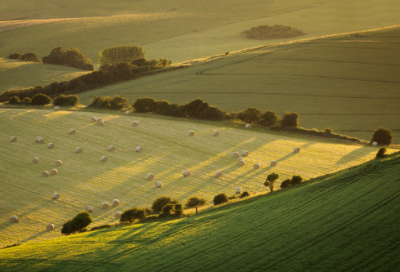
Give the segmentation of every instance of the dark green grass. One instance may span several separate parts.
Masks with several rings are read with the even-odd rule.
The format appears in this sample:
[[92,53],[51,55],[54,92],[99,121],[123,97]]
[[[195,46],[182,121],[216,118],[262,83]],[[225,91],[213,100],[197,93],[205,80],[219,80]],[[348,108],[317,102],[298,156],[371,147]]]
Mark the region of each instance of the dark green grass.
[[209,210],[198,215],[185,219],[134,225],[104,230],[33,244],[19,246],[0,250],[0,270],[5,271],[20,270],[41,271],[203,271],[397,271],[400,265],[400,242],[398,238],[400,217],[399,209],[400,203],[400,155],[382,160],[376,160],[328,178],[315,180],[299,187],[261,196]]

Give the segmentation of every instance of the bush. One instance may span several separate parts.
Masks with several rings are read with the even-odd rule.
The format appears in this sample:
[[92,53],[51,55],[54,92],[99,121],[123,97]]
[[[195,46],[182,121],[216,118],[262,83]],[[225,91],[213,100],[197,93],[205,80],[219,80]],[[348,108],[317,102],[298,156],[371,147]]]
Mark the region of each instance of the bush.
[[134,107],[137,112],[153,112],[155,107],[155,104],[156,102],[154,98],[145,97],[147,98],[139,98],[133,103],[132,107]]
[[241,193],[240,198],[243,198],[251,196],[250,195],[247,191],[243,191],[245,192]]
[[17,104],[21,102],[20,98],[17,96],[13,96],[15,97],[11,97],[8,103],[11,104]]
[[158,114],[166,110],[170,104],[170,102],[166,100],[159,100],[155,101],[154,105],[154,109],[153,109],[155,113],[159,113]]
[[299,175],[293,175],[290,184],[291,182],[291,186],[301,184],[301,183],[303,180],[303,178]]
[[54,105],[57,106],[75,106],[79,101],[79,100],[78,96],[74,95],[67,95],[61,94],[63,95],[57,96],[54,100]]
[[35,95],[34,95],[31,101],[31,104],[34,105],[45,105],[50,103],[52,99],[48,96],[44,94],[40,93],[39,93]]
[[168,116],[179,117],[183,117],[184,113],[181,106],[177,104],[170,104],[161,114]]
[[218,107],[214,106],[209,106],[209,107],[203,110],[197,117],[197,118],[201,119],[217,121],[218,120],[223,120],[225,116],[227,113]]
[[61,47],[56,47],[52,49],[49,55],[42,58],[43,63],[51,64],[64,65],[81,69],[89,71],[94,71],[94,66],[91,60],[84,56],[82,52],[81,52],[76,48],[71,48],[66,51]]
[[224,193],[219,193],[221,194],[216,195],[213,200],[214,204],[214,205],[218,205],[228,202],[229,200],[228,196]]
[[291,179],[287,179],[283,181],[280,186],[282,188],[286,188],[291,186]]
[[114,98],[109,96],[105,97],[94,95],[93,99],[92,99],[87,107],[88,108],[103,108],[119,110],[124,108],[128,106],[128,99],[117,95]]
[[166,215],[170,215],[172,210],[174,209],[174,205],[172,204],[169,204],[165,205],[162,209],[162,213]]
[[84,211],[86,212],[81,212],[76,215],[73,219],[66,222],[63,226],[60,232],[64,235],[68,235],[77,232],[83,232],[88,225],[93,222],[93,220],[91,216],[88,212]]
[[256,39],[263,40],[261,39],[283,38],[297,37],[298,36],[305,35],[305,33],[296,27],[280,25],[273,25],[271,26],[267,24],[268,25],[259,25],[258,27],[254,27],[250,29],[243,32],[242,32],[247,38]]
[[265,186],[269,188],[272,193],[274,190],[274,183],[278,178],[279,180],[279,174],[273,173],[272,173],[268,175],[266,180],[264,184]]
[[137,46],[137,45],[132,46],[124,45],[125,46],[120,46],[110,47],[104,48],[99,54],[99,60],[101,65],[109,64],[113,64],[126,62],[130,62],[145,57],[145,52],[141,46]]
[[297,113],[293,112],[286,112],[281,121],[281,126],[284,127],[298,127],[299,123],[298,121],[299,117],[299,116]]
[[22,56],[23,55],[18,53],[15,53],[11,54],[7,57],[10,59],[20,60]]
[[142,208],[137,208],[135,207],[128,210],[124,211],[120,218],[120,222],[127,222],[125,221],[134,222],[137,218],[137,220],[141,220],[145,219],[147,215],[146,210]]
[[177,204],[178,202],[178,201],[173,199],[169,197],[160,197],[155,200],[154,201],[152,205],[152,210],[156,212],[158,212],[162,211],[163,207],[167,205],[168,204]]
[[268,126],[266,127],[277,125],[279,122],[279,118],[275,112],[273,111],[266,111],[265,113],[261,115],[258,122],[257,123],[263,126]]
[[40,61],[35,53],[27,53],[23,55],[22,55],[20,59],[23,61],[39,62],[40,62]]
[[205,109],[209,108],[209,104],[201,99],[199,98],[197,98],[181,106],[184,116],[189,117],[198,117],[202,111],[207,110]]
[[381,127],[374,131],[371,141],[372,142],[376,142],[381,145],[389,145],[392,143],[393,139],[393,133],[391,130]]
[[22,103],[27,104],[31,104],[31,99],[29,97],[25,97],[22,101]]
[[376,158],[382,158],[386,156],[386,154],[385,154],[387,150],[386,149],[385,147],[381,147],[377,153],[376,156]]
[[331,128],[325,128],[323,132],[323,133],[328,134],[332,134],[333,133],[333,129]]
[[250,107],[245,110],[237,113],[238,118],[247,123],[254,123],[258,122],[263,113],[260,109],[254,107]]
[[203,206],[207,204],[207,200],[205,198],[201,198],[196,196],[192,196],[191,198],[190,196],[185,205],[186,207],[191,208]]
[[183,213],[183,209],[182,204],[176,204],[175,207],[175,215],[182,215]]
[[169,66],[172,62],[171,61],[171,60],[164,58],[160,59],[159,60],[160,66],[163,67]]

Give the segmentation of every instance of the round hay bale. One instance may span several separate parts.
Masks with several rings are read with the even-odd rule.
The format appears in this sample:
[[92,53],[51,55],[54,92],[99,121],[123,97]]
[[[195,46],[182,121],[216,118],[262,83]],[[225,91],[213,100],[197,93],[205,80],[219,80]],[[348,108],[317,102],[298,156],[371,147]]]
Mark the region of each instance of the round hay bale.
[[83,151],[83,149],[79,147],[77,147],[75,151],[77,153],[82,153]]
[[97,124],[100,126],[104,126],[104,121],[102,119],[98,119]]
[[254,167],[255,170],[259,169],[261,166],[259,163],[255,163],[253,167]]
[[55,200],[58,200],[60,197],[61,196],[57,193],[53,193],[52,197],[54,201]]
[[238,165],[240,166],[244,166],[245,165],[245,161],[243,160],[238,160]]
[[154,179],[154,175],[152,173],[148,173],[147,175],[147,179],[150,180]]
[[102,156],[101,158],[101,162],[105,162],[109,159],[105,156]]
[[237,187],[236,190],[236,194],[241,194],[241,190],[242,192],[241,187]]
[[186,177],[190,176],[191,172],[190,174],[190,171],[186,170],[183,171],[183,176]]
[[56,169],[51,169],[50,174],[52,175],[56,175],[58,172],[58,170]]
[[138,146],[136,148],[136,152],[141,152],[142,151],[142,147]]
[[114,199],[112,203],[113,206],[119,206],[120,204],[119,200],[118,199]]
[[373,142],[372,143],[373,146],[377,146],[378,144],[379,143],[375,141]]
[[155,187],[157,188],[161,188],[162,185],[160,181],[156,181],[158,182],[155,182]]
[[33,163],[35,164],[39,162],[39,158],[38,157],[34,157],[32,160],[32,164]]
[[93,212],[93,207],[91,206],[86,206],[85,210],[88,212]]
[[108,202],[103,202],[102,204],[102,208],[105,209],[109,208],[109,206]]
[[249,152],[245,150],[242,151],[242,156],[245,157],[249,155]]
[[136,126],[135,127],[139,125],[138,123],[139,122],[135,120],[135,121],[132,122],[132,126]]
[[11,217],[10,220],[11,222],[15,223],[20,222],[20,220],[18,216],[15,215]]
[[273,160],[270,162],[270,166],[271,166],[275,167],[277,164],[277,162]]
[[121,217],[122,213],[121,212],[117,212],[114,214],[114,218],[117,219],[119,219]]
[[98,120],[98,118],[93,116],[91,118],[91,122],[97,122]]
[[222,177],[222,172],[218,171],[216,171],[214,176],[217,178]]
[[293,152],[295,153],[299,153],[300,152],[300,148],[296,147],[294,147]]
[[44,143],[44,139],[42,137],[38,136],[37,138],[36,136],[36,142],[40,143]]
[[234,152],[233,155],[234,158],[238,158],[239,156],[239,152]]
[[70,129],[69,132],[69,134],[75,134],[75,130],[74,129]]
[[247,129],[251,129],[252,127],[252,125],[248,123],[248,124],[245,125],[246,130]]
[[196,133],[192,130],[189,131],[189,136],[194,136],[195,134]]
[[127,110],[126,112],[125,110],[125,115],[131,115],[131,111]]
[[240,159],[239,157],[237,161],[244,161],[244,159],[240,157]]
[[10,139],[11,142],[17,142],[17,138],[14,136],[13,135]]
[[215,137],[219,136],[219,132],[218,131],[214,131],[213,134],[214,138]]
[[60,106],[55,106],[54,109],[56,111],[60,111]]
[[62,161],[60,160],[56,160],[55,163],[55,165],[60,166],[62,165]]
[[55,227],[54,224],[47,224],[46,229],[47,231],[51,231],[54,230]]
[[42,174],[42,176],[46,177],[49,176],[49,172],[47,171],[43,171]]
[[115,147],[112,145],[111,144],[108,148],[108,151],[115,151]]
[[52,143],[48,143],[47,147],[49,148],[47,149],[53,149],[55,145]]

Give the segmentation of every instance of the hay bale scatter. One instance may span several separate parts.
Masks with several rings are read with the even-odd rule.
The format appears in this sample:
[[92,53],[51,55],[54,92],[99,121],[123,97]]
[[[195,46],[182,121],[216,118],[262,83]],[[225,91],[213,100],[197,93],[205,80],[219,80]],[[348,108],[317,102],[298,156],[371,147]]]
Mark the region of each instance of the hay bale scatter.
[[142,151],[142,147],[138,146],[136,148],[136,152],[141,152]]
[[97,125],[102,126],[104,126],[104,121],[103,120],[99,118],[97,121]]
[[125,110],[125,115],[129,116],[130,114],[131,116],[131,111],[127,110],[126,112]]
[[115,219],[119,219],[120,218],[122,213],[120,212],[116,212],[114,215],[114,216]]
[[60,106],[55,106],[54,109],[56,111],[60,111]]
[[58,172],[58,170],[56,169],[51,169],[50,174],[52,175],[56,175]]
[[222,177],[222,172],[218,171],[216,171],[214,177],[217,178]]
[[103,202],[102,204],[102,208],[105,209],[109,208],[109,206],[108,202]]
[[300,148],[296,147],[294,147],[293,152],[295,153],[299,153],[300,152]]
[[273,160],[270,162],[270,166],[275,167],[277,164],[277,162]]
[[136,120],[132,122],[132,126],[133,126],[135,127],[139,125],[138,120],[137,122]]
[[238,158],[240,156],[239,153],[240,152],[234,152],[232,156],[235,158]]
[[148,173],[146,177],[148,180],[153,180],[154,179],[154,175],[152,173]]
[[98,120],[98,118],[93,116],[91,118],[91,122],[97,122]]
[[102,156],[101,158],[101,162],[105,162],[109,159],[105,156]]
[[249,152],[245,150],[242,151],[242,156],[245,157],[249,155]]
[[10,220],[11,222],[16,223],[20,222],[20,220],[18,216],[15,215],[11,217]]
[[11,142],[17,142],[17,138],[14,136],[13,135],[10,139]]
[[115,147],[112,145],[111,144],[108,148],[108,151],[115,151]]
[[55,227],[54,224],[47,224],[46,229],[48,231],[53,231]]
[[69,132],[69,134],[75,134],[76,131],[74,129],[70,129]]
[[60,160],[56,160],[55,163],[55,165],[60,166],[62,165],[62,161]]
[[32,160],[32,163],[37,164],[39,162],[39,158],[38,157],[34,157]]
[[44,143],[44,139],[42,137],[38,136],[37,138],[36,136],[36,142],[41,143],[41,144]]
[[244,166],[245,165],[245,161],[242,159],[243,160],[238,160],[238,165],[240,166]]
[[91,206],[86,206],[85,210],[88,212],[91,212],[89,213],[93,212],[93,207]]
[[237,187],[236,190],[236,194],[241,194],[242,189],[240,188],[242,187]]
[[79,147],[78,146],[75,150],[76,153],[82,153],[83,151],[83,149]]
[[115,207],[120,205],[120,203],[118,199],[114,199],[112,202],[112,205]]
[[214,131],[213,134],[214,138],[215,137],[219,136],[219,132],[218,131]]
[[47,149],[52,149],[56,146],[52,143],[48,143],[47,147],[49,148]]
[[190,130],[188,134],[190,136],[194,136],[195,134],[196,133],[192,130]]
[[58,200],[60,198],[60,194],[56,193],[53,193],[52,198],[54,200]]
[[255,170],[259,169],[261,167],[259,163],[255,163],[253,167],[254,167]]
[[42,176],[46,177],[49,176],[49,172],[47,171],[43,171],[42,174]]
[[185,177],[189,177],[191,173],[189,172],[191,171],[185,170],[183,172],[183,176]]
[[155,182],[155,187],[157,188],[161,188],[162,185],[160,181],[156,181],[158,182]]

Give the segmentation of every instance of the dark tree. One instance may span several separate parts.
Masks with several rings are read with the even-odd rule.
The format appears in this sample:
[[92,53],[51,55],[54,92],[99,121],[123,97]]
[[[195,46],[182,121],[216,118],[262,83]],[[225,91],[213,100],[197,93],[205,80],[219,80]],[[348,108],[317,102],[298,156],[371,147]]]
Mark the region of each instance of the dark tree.
[[279,122],[279,118],[277,115],[274,111],[267,111],[263,114],[262,114],[259,120],[258,124],[259,124],[263,126],[273,126],[278,124]]
[[193,196],[189,198],[186,203],[186,207],[191,208],[202,206],[206,205],[207,204],[207,200],[205,198],[201,198],[196,196]]
[[381,147],[377,153],[376,156],[376,158],[382,158],[386,156],[386,147]]
[[217,195],[216,195],[213,200],[215,206],[216,205],[217,205],[225,203],[229,201],[229,200],[228,196],[224,193],[222,193]]
[[372,142],[376,142],[381,145],[389,145],[392,143],[393,139],[393,133],[391,130],[381,127],[374,131],[371,141]]
[[269,188],[272,193],[274,190],[274,183],[278,178],[279,180],[279,174],[273,173],[272,173],[268,175],[266,180],[264,184],[265,186]]
[[293,112],[286,112],[281,121],[281,126],[284,127],[297,127],[299,124],[299,116],[297,113]]

